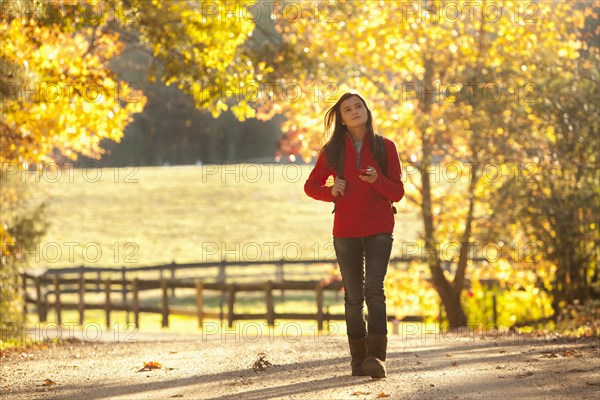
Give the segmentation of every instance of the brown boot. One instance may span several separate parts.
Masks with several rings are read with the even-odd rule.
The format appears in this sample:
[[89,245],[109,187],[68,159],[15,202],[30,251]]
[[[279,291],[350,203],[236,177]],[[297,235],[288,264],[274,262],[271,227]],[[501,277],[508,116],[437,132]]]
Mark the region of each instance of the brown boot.
[[386,378],[386,372],[385,363],[387,347],[387,336],[380,334],[369,334],[367,337],[367,356],[362,365],[362,369],[365,374],[370,376],[373,378]]
[[351,364],[352,372],[352,376],[363,376],[367,375],[363,372],[362,365],[367,355],[367,337],[360,339],[354,339],[348,338],[350,351],[352,359]]

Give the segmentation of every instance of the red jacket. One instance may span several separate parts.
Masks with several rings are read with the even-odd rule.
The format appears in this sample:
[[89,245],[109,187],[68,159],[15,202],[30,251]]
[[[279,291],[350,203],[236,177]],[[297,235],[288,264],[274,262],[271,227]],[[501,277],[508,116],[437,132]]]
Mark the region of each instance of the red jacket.
[[[335,169],[327,165],[326,153],[322,151],[316,163],[304,186],[305,193],[314,199],[330,202],[335,202],[335,212],[333,230],[333,236],[346,238],[370,236],[379,233],[392,233],[394,228],[394,216],[390,201],[397,202],[404,196],[404,187],[401,178],[401,169],[397,151],[393,142],[388,139],[384,139],[387,156],[387,177],[382,174],[381,169],[370,149],[371,137],[365,136],[359,155],[355,150],[351,136],[347,133],[345,143],[344,177],[346,181],[345,194],[334,197],[331,192],[331,186],[324,186],[329,176],[337,176]],[[359,169],[371,166],[377,170],[378,176],[373,184],[363,181],[359,178]],[[356,165],[359,156],[361,162]]]

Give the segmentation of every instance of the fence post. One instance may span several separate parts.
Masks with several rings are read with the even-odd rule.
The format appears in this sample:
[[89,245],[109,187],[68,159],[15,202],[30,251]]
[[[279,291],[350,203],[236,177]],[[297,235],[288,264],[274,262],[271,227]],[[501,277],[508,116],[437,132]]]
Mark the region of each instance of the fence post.
[[124,309],[126,316],[126,324],[128,325],[130,321],[129,311],[129,305],[127,301],[127,295],[128,291],[127,288],[126,269],[123,265],[121,268],[122,296],[122,298]]
[[[284,258],[281,258],[279,262],[276,265],[276,280],[278,283],[282,283],[284,279]],[[285,292],[283,288],[280,291],[280,297],[282,302],[285,301]]]
[[80,266],[79,290],[79,302],[78,306],[79,316],[79,324],[82,325],[84,324],[85,299],[85,284],[84,265]]
[[36,287],[37,301],[38,317],[40,322],[46,322],[47,314],[47,304],[43,298],[41,284],[42,277],[38,275],[35,279]]
[[274,326],[275,316],[274,308],[273,289],[273,282],[269,280],[266,284],[265,289],[266,312],[266,317],[268,325]]
[[111,280],[110,278],[105,280],[105,304],[106,324],[107,328],[110,328],[110,322],[111,302]]
[[162,298],[162,323],[161,325],[163,328],[168,327],[169,323],[168,321],[169,317],[169,306],[168,285],[169,287],[167,280],[163,279],[161,280]]
[[134,316],[134,322],[136,329],[139,329],[140,324],[139,323],[139,301],[138,282],[139,282],[137,277],[133,279],[132,286],[133,298],[132,305]]
[[324,318],[323,311],[323,287],[319,281],[316,286],[316,291],[317,313],[317,318],[318,330],[319,332],[323,330],[323,322]]
[[228,327],[232,327],[233,326],[234,316],[234,311],[236,284],[231,284],[230,286],[229,284],[228,297]]
[[54,289],[55,295],[55,310],[57,317],[57,323],[59,327],[62,326],[62,322],[60,294],[59,278],[56,274],[53,276],[53,280],[55,291]]
[[[219,266],[219,272],[217,278],[217,283],[224,285],[226,284],[226,262],[223,258]],[[221,293],[221,307],[225,301],[225,289],[224,287]]]
[[27,304],[29,299],[27,289],[27,275],[28,274],[25,273],[21,274],[22,281],[23,301],[23,315],[27,317],[28,309]]
[[[170,268],[171,270],[171,280],[174,281],[175,281],[176,275],[176,270],[175,265],[176,265],[174,261],[173,261]],[[176,295],[175,292],[176,289],[174,284],[171,288],[171,304],[175,304]]]
[[219,272],[217,278],[217,283],[225,284],[226,282],[226,262],[223,258],[219,266]]
[[198,279],[195,280],[196,294],[196,299],[197,311],[199,327],[201,330],[203,327],[203,320],[204,316],[203,309],[204,305],[203,292],[203,284],[202,280]]

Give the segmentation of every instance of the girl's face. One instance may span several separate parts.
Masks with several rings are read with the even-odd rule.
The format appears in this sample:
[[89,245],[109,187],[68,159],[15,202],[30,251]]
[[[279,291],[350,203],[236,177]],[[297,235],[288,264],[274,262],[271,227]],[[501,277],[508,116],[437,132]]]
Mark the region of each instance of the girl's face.
[[367,110],[361,99],[356,96],[352,96],[341,103],[340,107],[340,111],[343,121],[347,128],[351,128],[367,124],[368,116]]

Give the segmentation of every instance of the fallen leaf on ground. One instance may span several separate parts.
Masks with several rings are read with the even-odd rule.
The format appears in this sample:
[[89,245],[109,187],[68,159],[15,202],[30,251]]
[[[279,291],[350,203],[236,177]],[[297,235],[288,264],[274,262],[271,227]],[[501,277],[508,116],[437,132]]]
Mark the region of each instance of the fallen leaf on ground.
[[267,355],[264,353],[258,353],[259,357],[257,361],[256,360],[251,368],[255,371],[261,371],[271,366],[272,365],[267,359]]
[[171,396],[171,398],[180,398],[185,397],[181,394],[178,394]]
[[377,397],[377,398],[381,398],[390,397],[390,395],[388,394],[384,394],[386,393],[382,392],[378,394]]
[[161,369],[163,365],[155,361],[150,361],[152,362],[144,362],[144,367],[137,372],[147,371],[155,369]]
[[56,385],[56,382],[53,381],[49,379],[45,379],[43,384],[41,385],[44,386],[49,386]]
[[564,357],[568,357],[575,356],[577,353],[577,351],[573,349],[574,350],[567,350],[563,351],[562,356]]
[[371,393],[369,392],[355,391],[357,392],[353,392],[351,395],[355,396],[362,395],[367,395]]

